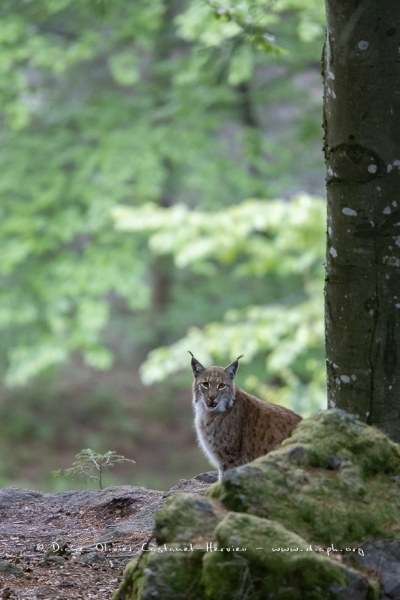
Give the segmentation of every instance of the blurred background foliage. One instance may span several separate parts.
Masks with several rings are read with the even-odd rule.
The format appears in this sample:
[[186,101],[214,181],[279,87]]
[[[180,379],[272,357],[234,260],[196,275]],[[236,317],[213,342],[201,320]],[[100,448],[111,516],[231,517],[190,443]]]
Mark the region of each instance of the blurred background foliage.
[[202,362],[225,364],[243,352],[238,382],[249,391],[294,408],[306,415],[324,405],[325,385],[323,350],[322,293],[325,216],[321,146],[321,88],[319,63],[324,29],[324,3],[320,0],[249,0],[243,1],[136,0],[130,4],[119,0],[3,0],[0,7],[0,95],[1,99],[0,260],[0,367],[3,381],[0,405],[0,483],[60,490],[64,482],[51,480],[50,471],[69,466],[80,449],[90,447],[99,452],[114,450],[136,460],[136,464],[113,473],[114,480],[162,487],[209,467],[197,449],[192,427],[188,349]]

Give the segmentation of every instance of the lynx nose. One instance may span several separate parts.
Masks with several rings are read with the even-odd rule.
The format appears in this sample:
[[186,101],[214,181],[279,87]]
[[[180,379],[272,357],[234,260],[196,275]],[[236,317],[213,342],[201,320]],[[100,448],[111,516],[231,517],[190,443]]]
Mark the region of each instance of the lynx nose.
[[209,408],[215,408],[217,404],[216,401],[216,395],[212,396],[208,396],[207,400],[206,398],[206,403]]

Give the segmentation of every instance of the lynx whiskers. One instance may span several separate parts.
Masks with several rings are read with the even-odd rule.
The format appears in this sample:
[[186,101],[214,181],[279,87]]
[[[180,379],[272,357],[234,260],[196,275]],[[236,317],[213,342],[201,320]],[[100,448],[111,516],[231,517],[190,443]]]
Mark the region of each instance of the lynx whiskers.
[[199,444],[209,461],[218,468],[220,480],[226,470],[247,463],[277,447],[285,438],[289,437],[301,418],[298,414],[284,407],[266,402],[247,393],[235,385],[235,378],[241,356],[226,367],[213,366],[206,368],[192,355],[191,364],[194,377],[193,388],[193,405],[195,417],[195,426]]

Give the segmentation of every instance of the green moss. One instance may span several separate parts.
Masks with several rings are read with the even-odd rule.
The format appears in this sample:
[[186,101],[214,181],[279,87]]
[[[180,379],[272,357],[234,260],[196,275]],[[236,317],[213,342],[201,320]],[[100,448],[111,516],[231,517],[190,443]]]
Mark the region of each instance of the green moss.
[[155,528],[154,533],[158,543],[162,544],[167,541],[172,541],[188,543],[192,541],[196,542],[210,536],[218,523],[226,513],[226,511],[219,502],[196,494],[184,493],[177,493],[167,499],[164,505],[157,513],[155,519]]
[[315,553],[307,542],[278,523],[249,515],[234,513],[229,513],[217,527],[216,534],[221,551],[205,554],[203,560],[203,582],[206,598],[213,600],[224,600],[229,598],[263,600],[271,595],[277,600],[301,600],[305,598],[312,600],[325,600],[342,598],[349,578],[355,580],[359,589],[364,591],[365,597],[373,591],[365,577],[322,555]]
[[343,411],[335,409],[323,411],[309,419],[304,419],[296,429],[292,437],[287,440],[282,444],[283,448],[299,446],[303,447],[308,458],[306,462],[309,466],[325,468],[332,455],[344,461],[349,459],[361,468],[363,476],[370,476],[380,472],[391,474],[399,473],[400,465],[400,447],[389,439],[384,433],[359,421],[353,416]]
[[[201,574],[201,552],[176,553],[167,551],[160,553],[151,553],[147,558],[142,591],[140,598],[142,600],[148,600],[156,598],[162,598],[162,600],[201,600],[203,597],[203,592],[200,580]],[[136,600],[136,596],[131,599]]]
[[[399,446],[390,441],[384,434],[359,422],[342,411],[330,410],[303,421],[281,448],[244,466],[228,471],[221,482],[210,487],[207,498],[191,494],[178,494],[170,498],[157,515],[155,532],[159,543],[165,543],[158,551],[147,554],[137,566],[130,565],[115,600],[185,599],[192,600],[265,600],[268,596],[278,600],[336,600],[351,597],[351,590],[356,590],[359,598],[371,600],[378,597],[378,587],[370,584],[365,576],[333,559],[334,551],[342,551],[347,555],[368,539],[378,539],[387,536],[400,538],[400,497],[398,480],[392,475],[400,475],[400,459]],[[191,543],[202,550],[183,551]],[[206,545],[215,542],[212,549]]]
[[146,556],[139,556],[130,561],[127,565],[124,571],[124,578],[119,587],[113,595],[112,600],[133,600],[141,597],[144,580],[143,570]]
[[228,600],[240,600],[243,598],[254,598],[255,588],[256,583],[253,579],[250,573],[247,559],[237,554],[213,553],[207,553],[203,559],[202,583],[205,591],[204,598],[209,599]]
[[113,600],[148,600],[156,598],[162,598],[162,600],[200,600],[204,598],[202,585],[200,581],[203,552],[198,550],[193,551],[180,549],[178,544],[169,544],[166,550],[164,546],[150,551],[131,561],[125,569],[123,581],[113,596]]
[[390,474],[400,474],[400,460],[399,447],[380,432],[359,422],[340,411],[326,411],[311,419],[304,420],[297,428],[292,438],[286,440],[280,449],[239,468],[227,472],[223,481],[211,487],[209,491],[210,496],[220,499],[230,510],[249,513],[278,521],[291,530],[308,539],[327,545],[333,543],[340,547],[355,546],[367,538],[383,537],[389,533],[393,536],[400,536],[400,499],[398,483],[392,480]]

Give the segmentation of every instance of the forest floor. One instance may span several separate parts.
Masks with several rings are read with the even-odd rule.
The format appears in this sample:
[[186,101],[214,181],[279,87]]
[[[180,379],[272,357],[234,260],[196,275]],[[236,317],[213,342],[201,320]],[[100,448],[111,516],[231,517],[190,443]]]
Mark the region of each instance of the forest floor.
[[142,551],[142,545],[151,539],[154,514],[168,496],[177,491],[203,493],[214,478],[214,474],[204,474],[190,480],[180,480],[178,484],[166,492],[131,486],[116,486],[97,491],[91,490],[45,493],[15,488],[0,489],[0,598],[6,600],[45,600],[110,599],[122,579],[125,566],[136,555]]

